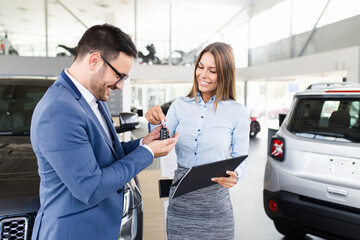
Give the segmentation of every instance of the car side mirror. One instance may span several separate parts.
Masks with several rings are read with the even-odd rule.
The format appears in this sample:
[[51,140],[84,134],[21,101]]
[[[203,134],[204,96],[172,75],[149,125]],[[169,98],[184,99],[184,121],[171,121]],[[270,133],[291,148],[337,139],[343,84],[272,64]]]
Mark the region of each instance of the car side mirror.
[[129,112],[123,112],[119,114],[119,118],[120,126],[115,128],[117,133],[120,133],[133,130],[137,128],[139,125],[139,120],[138,115],[137,113]]
[[283,113],[279,113],[279,128],[281,126],[286,116],[287,115]]
[[131,107],[131,112],[136,113],[137,113],[139,117],[142,117],[143,115],[143,109],[139,109],[134,107],[132,109]]
[[142,117],[143,115],[143,109],[137,109],[137,112],[135,112],[139,115],[138,116]]

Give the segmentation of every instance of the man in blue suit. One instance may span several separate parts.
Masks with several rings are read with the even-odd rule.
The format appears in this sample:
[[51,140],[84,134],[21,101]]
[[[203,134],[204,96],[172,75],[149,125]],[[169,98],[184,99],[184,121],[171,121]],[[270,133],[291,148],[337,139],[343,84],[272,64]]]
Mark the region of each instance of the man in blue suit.
[[141,171],[152,163],[154,157],[166,155],[176,144],[177,136],[161,141],[158,127],[144,138],[127,142],[119,142],[108,111],[104,102],[108,100],[111,90],[122,89],[137,54],[137,50],[130,37],[114,26],[106,24],[94,26],[88,29],[78,43],[75,59],[70,68],[63,70],[57,80],[48,90],[36,107],[33,115],[31,127],[31,138],[33,149],[37,157],[40,177],[40,207],[34,225],[32,239],[49,240],[114,240],[118,238],[122,215],[124,185]]

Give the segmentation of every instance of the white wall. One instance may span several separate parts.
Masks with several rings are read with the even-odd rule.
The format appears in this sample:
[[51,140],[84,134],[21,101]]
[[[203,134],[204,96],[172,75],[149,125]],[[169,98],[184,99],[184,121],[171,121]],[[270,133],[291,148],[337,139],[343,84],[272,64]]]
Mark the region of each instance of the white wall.
[[340,71],[347,71],[347,81],[352,82],[359,82],[359,61],[360,57],[359,53],[360,49],[359,46],[352,47],[311,55],[268,63],[254,66],[242,69],[237,69],[237,73],[238,79],[249,80],[290,77],[292,76],[317,74]]
[[[360,45],[360,31],[358,31],[360,24],[360,15],[359,15],[318,28],[302,56],[326,52],[341,49],[342,49]],[[291,38],[283,39],[260,47],[249,50],[249,66],[255,66],[261,64],[283,60],[291,58],[291,50],[293,50],[295,55],[294,57],[297,57],[312,32],[310,31],[293,36],[293,42]]]

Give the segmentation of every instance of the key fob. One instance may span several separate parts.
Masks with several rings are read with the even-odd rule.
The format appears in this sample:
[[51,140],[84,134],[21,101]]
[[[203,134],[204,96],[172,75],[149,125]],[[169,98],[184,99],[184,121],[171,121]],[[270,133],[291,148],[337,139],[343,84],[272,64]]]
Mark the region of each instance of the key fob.
[[166,127],[162,127],[164,128],[161,128],[160,133],[160,140],[164,140],[168,138],[169,138],[168,129]]

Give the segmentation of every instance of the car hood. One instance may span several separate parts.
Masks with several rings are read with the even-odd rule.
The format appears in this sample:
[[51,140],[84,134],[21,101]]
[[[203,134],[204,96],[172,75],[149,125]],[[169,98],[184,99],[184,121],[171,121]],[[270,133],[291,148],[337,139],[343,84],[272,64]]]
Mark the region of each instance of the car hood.
[[30,212],[34,210],[36,212],[39,206],[38,193],[39,195],[39,183],[40,181],[37,170],[37,164],[36,157],[32,149],[29,136],[5,136],[1,135],[0,140],[0,214],[4,214],[9,211],[13,214],[17,212]]

